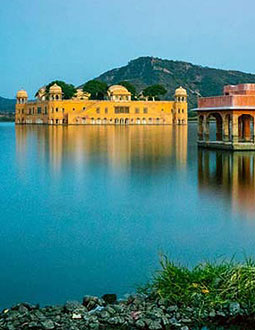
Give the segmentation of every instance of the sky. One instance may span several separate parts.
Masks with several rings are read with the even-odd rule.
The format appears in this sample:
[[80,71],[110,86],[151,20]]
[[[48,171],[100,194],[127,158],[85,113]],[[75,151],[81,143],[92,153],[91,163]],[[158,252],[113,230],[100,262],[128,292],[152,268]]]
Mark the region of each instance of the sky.
[[142,56],[151,56],[175,60],[182,60],[205,66],[227,69],[231,69],[255,73],[255,42],[254,23],[255,1],[251,0],[242,1],[238,0],[153,0],[9,0],[0,0],[0,96],[11,98],[15,97],[16,91],[21,88],[26,89],[32,98],[39,87],[53,80],[58,79],[78,85],[108,70],[125,65],[132,59]]

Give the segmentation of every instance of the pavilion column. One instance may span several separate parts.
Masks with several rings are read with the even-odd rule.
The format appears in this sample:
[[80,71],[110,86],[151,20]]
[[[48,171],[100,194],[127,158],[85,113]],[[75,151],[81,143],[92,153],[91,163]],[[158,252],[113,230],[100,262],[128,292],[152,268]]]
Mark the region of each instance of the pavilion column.
[[218,118],[216,118],[216,140],[218,141],[222,141],[222,119]]
[[229,123],[230,125],[229,121],[229,117],[230,116],[226,115],[223,120],[223,140],[224,142],[228,142],[230,140],[229,131],[229,125],[230,127]]
[[203,132],[204,134],[203,129],[203,117],[201,114],[198,118],[197,132],[198,138],[199,141],[203,141],[203,134],[204,136]]
[[209,141],[210,132],[209,131],[209,116],[205,115],[204,118],[203,127],[204,125],[204,137],[205,141]]
[[254,144],[255,142],[255,116],[251,119],[253,119],[253,129],[252,133],[253,137],[252,135],[253,141]]
[[232,141],[233,143],[237,143],[238,141],[239,136],[238,133],[239,129],[238,131],[238,115],[233,114],[232,117]]

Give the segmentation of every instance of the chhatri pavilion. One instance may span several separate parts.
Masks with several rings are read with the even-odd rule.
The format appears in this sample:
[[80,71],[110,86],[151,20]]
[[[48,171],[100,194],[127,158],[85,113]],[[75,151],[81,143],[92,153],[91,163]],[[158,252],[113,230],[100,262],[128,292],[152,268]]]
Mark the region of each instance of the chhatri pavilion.
[[[198,99],[198,108],[194,109],[198,115],[198,145],[202,147],[235,150],[255,150],[255,132],[254,128],[255,110],[255,84],[241,84],[237,85],[229,85],[224,87],[223,96],[203,97]],[[214,135],[211,128],[212,119],[216,120],[216,134]]]
[[172,124],[183,125],[187,125],[187,114],[188,110],[187,101],[187,93],[185,89],[181,87],[176,89],[174,101],[167,101],[131,100],[131,93],[124,87],[120,85],[114,85],[109,87],[106,100],[89,100],[90,95],[78,88],[76,94],[72,99],[64,100],[61,87],[54,83],[50,88],[47,96],[45,88],[41,88],[37,93],[37,99],[32,101],[28,101],[28,94],[24,89],[17,92],[16,114],[15,119],[16,124],[27,124],[74,125],[115,125],[119,124],[126,125],[130,124],[137,125],[150,125],[154,124],[161,125],[168,125]]

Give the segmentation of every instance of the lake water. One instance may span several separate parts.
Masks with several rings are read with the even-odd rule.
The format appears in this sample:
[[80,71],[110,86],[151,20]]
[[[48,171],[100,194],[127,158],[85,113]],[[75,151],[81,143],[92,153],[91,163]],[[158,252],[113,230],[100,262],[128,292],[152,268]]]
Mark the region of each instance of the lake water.
[[255,152],[235,153],[196,150],[196,124],[191,124],[187,127],[156,126],[146,127],[77,126],[61,127],[33,126],[15,126],[11,124],[0,124],[0,183],[0,258],[1,262],[0,281],[0,307],[6,307],[21,301],[44,304],[63,303],[67,300],[81,299],[85,294],[100,295],[114,291],[120,296],[133,291],[136,286],[145,283],[159,266],[159,253],[163,252],[173,259],[191,266],[200,261],[222,257],[255,255]]

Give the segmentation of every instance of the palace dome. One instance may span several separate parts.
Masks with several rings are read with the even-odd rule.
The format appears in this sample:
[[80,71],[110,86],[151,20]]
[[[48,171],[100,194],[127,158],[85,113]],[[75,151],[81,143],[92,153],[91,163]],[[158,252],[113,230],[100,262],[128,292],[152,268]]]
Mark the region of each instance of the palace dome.
[[24,90],[19,90],[16,95],[17,98],[28,98],[28,95],[26,91]]
[[131,95],[131,94],[124,86],[120,85],[113,85],[108,88],[108,94],[115,95]]
[[187,96],[187,92],[186,89],[185,89],[181,86],[175,90],[175,95],[178,96]]
[[62,88],[55,83],[55,84],[50,87],[49,92],[51,94],[62,94]]

